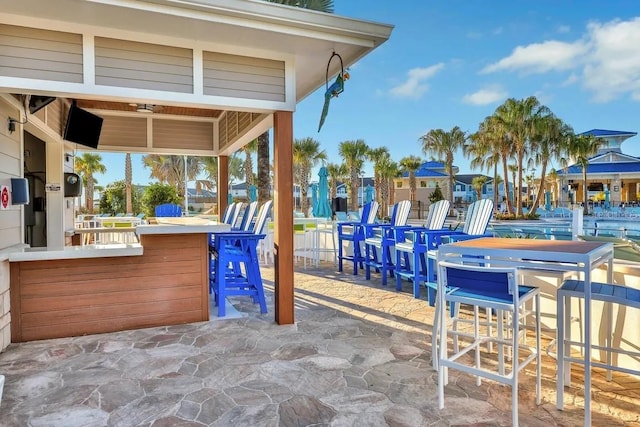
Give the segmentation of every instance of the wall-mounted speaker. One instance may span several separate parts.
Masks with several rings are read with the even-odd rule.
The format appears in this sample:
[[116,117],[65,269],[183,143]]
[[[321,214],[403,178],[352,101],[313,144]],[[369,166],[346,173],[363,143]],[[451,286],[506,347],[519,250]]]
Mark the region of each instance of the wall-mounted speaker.
[[64,197],[79,197],[82,192],[82,182],[78,174],[72,173],[64,173]]
[[29,191],[28,180],[25,178],[11,178],[11,201],[12,205],[25,205],[29,203]]

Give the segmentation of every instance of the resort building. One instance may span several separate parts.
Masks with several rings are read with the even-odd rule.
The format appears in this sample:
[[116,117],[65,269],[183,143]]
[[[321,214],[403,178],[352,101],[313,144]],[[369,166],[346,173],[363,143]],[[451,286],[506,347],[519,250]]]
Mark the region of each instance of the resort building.
[[[640,158],[622,153],[622,143],[628,139],[637,135],[637,132],[630,132],[598,129],[594,129],[583,133],[582,135],[591,135],[603,139],[605,142],[596,155],[590,159],[587,169],[587,195],[589,200],[602,203],[615,208],[621,204],[635,204],[638,200],[640,177]],[[572,163],[566,170],[558,169],[558,179],[556,185],[550,184],[553,201],[558,201],[558,206],[568,206],[575,203],[581,203],[583,199],[584,189],[582,166]]]
[[[445,196],[449,183],[449,178],[443,162],[435,161],[428,161],[423,163],[415,173],[416,181],[416,199],[424,210],[428,209],[430,203],[429,198],[435,189],[437,184]],[[482,189],[482,198],[493,198],[493,191],[492,178],[481,174],[457,174],[459,167],[453,166],[454,178],[453,205],[461,207],[475,201],[477,197],[477,193],[473,185],[473,179],[481,176],[485,176],[487,180]],[[409,199],[410,193],[409,176],[409,172],[404,172],[401,177],[394,179],[395,189],[395,200]]]

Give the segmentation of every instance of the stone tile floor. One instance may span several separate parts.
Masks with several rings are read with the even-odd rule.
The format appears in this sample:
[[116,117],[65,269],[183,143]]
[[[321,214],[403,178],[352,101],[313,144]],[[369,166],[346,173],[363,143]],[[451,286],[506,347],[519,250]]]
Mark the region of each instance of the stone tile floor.
[[[485,380],[479,388],[472,377],[451,371],[443,410],[437,409],[437,374],[432,370],[430,341],[433,310],[425,301],[412,298],[408,285],[403,292],[381,287],[378,275],[369,282],[348,272],[338,274],[333,264],[325,263],[321,267],[296,270],[296,325],[278,326],[273,322],[273,268],[262,268],[270,299],[270,312],[264,316],[247,298],[235,298],[230,302],[247,316],[208,322],[11,345],[0,357],[0,372],[7,376],[0,412],[0,426],[177,426],[510,426],[510,389]],[[520,422],[522,426],[580,426],[583,421],[581,375],[576,368],[574,387],[565,393],[567,404],[564,412],[555,409],[555,362],[545,354],[543,372],[543,402],[535,405],[535,366],[526,369],[520,384]],[[600,371],[594,377],[593,426],[640,426],[640,378],[618,374],[608,383]]]

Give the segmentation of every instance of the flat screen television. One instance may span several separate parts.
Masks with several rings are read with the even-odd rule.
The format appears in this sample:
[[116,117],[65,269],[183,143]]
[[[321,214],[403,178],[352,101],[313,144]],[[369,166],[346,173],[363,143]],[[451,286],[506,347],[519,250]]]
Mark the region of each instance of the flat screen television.
[[32,95],[29,100],[29,110],[30,114],[33,114],[46,106],[52,102],[55,101],[56,97],[40,96],[36,95]]
[[92,148],[97,149],[103,122],[103,118],[77,107],[75,103],[71,105],[68,115],[63,138],[68,141],[73,142]]

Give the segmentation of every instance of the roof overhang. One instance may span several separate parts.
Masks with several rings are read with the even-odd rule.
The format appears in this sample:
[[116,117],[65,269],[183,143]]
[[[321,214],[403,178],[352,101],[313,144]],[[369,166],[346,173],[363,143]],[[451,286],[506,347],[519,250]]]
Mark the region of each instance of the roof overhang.
[[[296,103],[326,83],[326,63],[334,50],[341,55],[345,67],[350,66],[389,38],[394,26],[360,20],[257,0],[21,0],[4,3],[0,17],[0,22],[16,25],[23,23],[62,24],[72,28],[106,28],[118,30],[123,34],[132,33],[142,33],[155,36],[159,43],[169,40],[183,39],[188,43],[194,41],[237,49],[243,52],[271,52],[294,58]],[[329,73],[334,76],[339,70],[335,60]]]
[[[251,123],[227,139],[225,145],[219,144],[217,134],[212,141],[213,150],[207,149],[199,153],[228,155],[273,126],[271,113],[278,111],[294,111],[297,103],[317,89],[322,87],[340,71],[339,61],[331,61],[329,71],[326,66],[333,52],[338,52],[346,69],[388,39],[394,26],[360,20],[257,0],[20,0],[4,4],[0,16],[0,24],[79,34],[83,35],[83,53],[89,60],[84,62],[82,83],[59,82],[14,76],[0,79],[0,92],[19,94],[38,94],[83,100],[86,107],[106,117],[136,116],[130,104],[151,104],[161,107],[165,117],[154,115],[149,124],[180,111],[171,118],[214,122],[214,129],[232,114],[234,121],[236,116],[251,114]],[[193,70],[193,92],[182,93],[100,85],[95,83],[93,37],[111,38],[192,50],[194,54]],[[204,51],[283,62],[285,75],[285,96],[281,101],[208,95],[202,90],[203,80],[202,63]],[[112,151],[138,151],[146,148],[138,146],[100,147]],[[181,146],[165,147],[166,153],[180,153]],[[208,116],[202,109],[216,110]],[[149,152],[157,152],[149,141]],[[188,111],[196,111],[200,114],[189,115]]]

